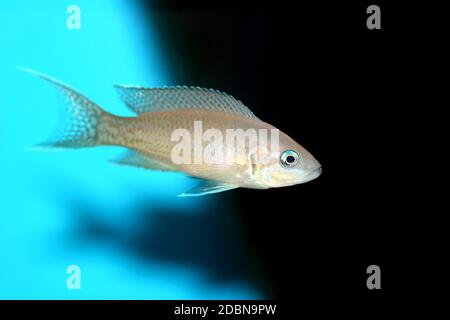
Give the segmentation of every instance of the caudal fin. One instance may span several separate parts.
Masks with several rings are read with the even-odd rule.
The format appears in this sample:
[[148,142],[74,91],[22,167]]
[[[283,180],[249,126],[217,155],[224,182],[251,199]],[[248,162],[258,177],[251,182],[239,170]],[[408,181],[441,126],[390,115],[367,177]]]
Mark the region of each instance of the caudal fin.
[[99,125],[107,118],[109,114],[103,110],[97,105],[67,85],[57,80],[46,75],[30,69],[22,67],[18,67],[18,69],[36,76],[53,84],[63,96],[63,103],[61,121],[58,130],[54,136],[50,141],[38,145],[37,147],[66,148],[79,148],[100,145]]

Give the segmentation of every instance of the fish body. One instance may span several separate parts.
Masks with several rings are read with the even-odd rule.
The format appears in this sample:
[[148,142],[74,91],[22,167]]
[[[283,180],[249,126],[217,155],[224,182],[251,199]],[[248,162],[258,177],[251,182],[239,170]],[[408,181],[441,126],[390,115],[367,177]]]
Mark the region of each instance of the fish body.
[[[42,145],[49,147],[72,148],[90,147],[103,145],[120,146],[128,149],[124,156],[114,161],[120,164],[136,166],[154,170],[182,172],[202,180],[198,186],[180,195],[195,196],[218,192],[240,187],[259,189],[288,186],[309,181],[319,176],[321,172],[321,167],[318,161],[304,148],[287,135],[257,117],[239,101],[228,95],[214,90],[194,87],[177,87],[147,88],[124,86],[116,86],[121,100],[138,115],[134,117],[122,117],[109,113],[70,87],[55,79],[29,69],[23,69],[55,85],[65,98],[65,126],[59,132],[63,132],[53,141]],[[253,138],[259,140],[252,144]],[[180,158],[184,161],[174,160]]]

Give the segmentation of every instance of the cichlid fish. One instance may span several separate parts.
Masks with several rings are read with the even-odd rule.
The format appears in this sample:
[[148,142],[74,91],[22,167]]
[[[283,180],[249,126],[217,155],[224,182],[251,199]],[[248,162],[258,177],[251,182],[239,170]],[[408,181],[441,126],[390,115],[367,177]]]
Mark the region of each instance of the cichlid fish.
[[[127,153],[113,162],[154,170],[181,172],[201,180],[197,186],[178,196],[197,196],[224,191],[240,187],[256,189],[264,189],[289,186],[306,182],[316,178],[321,174],[321,165],[308,151],[287,135],[256,117],[242,102],[224,93],[215,90],[196,87],[173,87],[145,88],[133,86],[115,86],[121,99],[137,116],[133,117],[122,117],[109,113],[64,83],[38,72],[24,68],[18,68],[43,79],[56,86],[65,98],[65,115],[63,127],[57,139],[41,146],[56,148],[79,148],[110,145],[127,148]],[[257,132],[262,133],[271,132],[270,137],[257,136],[264,140],[271,140],[264,144],[246,144],[232,157],[217,157],[225,147],[219,148],[213,154],[215,161],[202,161],[201,157],[208,147],[213,142],[220,146],[221,138],[228,137],[229,131],[234,132]],[[192,144],[182,150],[182,159],[191,161],[175,161],[174,156],[180,148],[180,139],[182,137]],[[204,139],[209,129],[214,129],[213,139]],[[179,136],[174,135],[177,131],[182,130]]]

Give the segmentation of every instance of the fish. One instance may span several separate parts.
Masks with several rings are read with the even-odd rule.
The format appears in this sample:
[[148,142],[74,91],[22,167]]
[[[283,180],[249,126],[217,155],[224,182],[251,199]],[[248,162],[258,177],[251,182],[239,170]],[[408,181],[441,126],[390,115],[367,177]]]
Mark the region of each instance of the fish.
[[[159,171],[180,172],[200,180],[197,185],[177,196],[201,196],[238,188],[265,189],[292,186],[310,181],[320,176],[322,167],[312,154],[286,134],[255,116],[252,111],[241,102],[230,95],[214,89],[187,86],[147,87],[124,85],[115,85],[119,98],[136,116],[128,117],[113,114],[107,111],[63,82],[44,74],[28,68],[18,67],[19,69],[42,79],[55,86],[65,100],[62,108],[63,118],[59,134],[49,141],[38,146],[48,148],[83,148],[101,146],[119,146],[127,149],[123,155],[111,161],[118,164]],[[250,143],[254,137],[265,143]],[[232,147],[238,140],[245,143]],[[229,149],[223,140],[231,141]],[[229,155],[225,150],[232,150]],[[209,132],[209,138],[204,136]]]

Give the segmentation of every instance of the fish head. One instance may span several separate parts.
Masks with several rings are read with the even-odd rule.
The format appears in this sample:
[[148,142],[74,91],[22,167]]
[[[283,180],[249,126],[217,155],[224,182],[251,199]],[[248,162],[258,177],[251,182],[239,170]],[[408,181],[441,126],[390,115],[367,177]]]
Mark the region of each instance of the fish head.
[[267,188],[290,186],[307,182],[319,177],[322,171],[320,163],[315,159],[313,155],[287,135],[281,132],[279,132],[278,147],[270,149],[269,155],[270,161],[260,164],[258,170],[254,171],[254,178],[257,183]]

